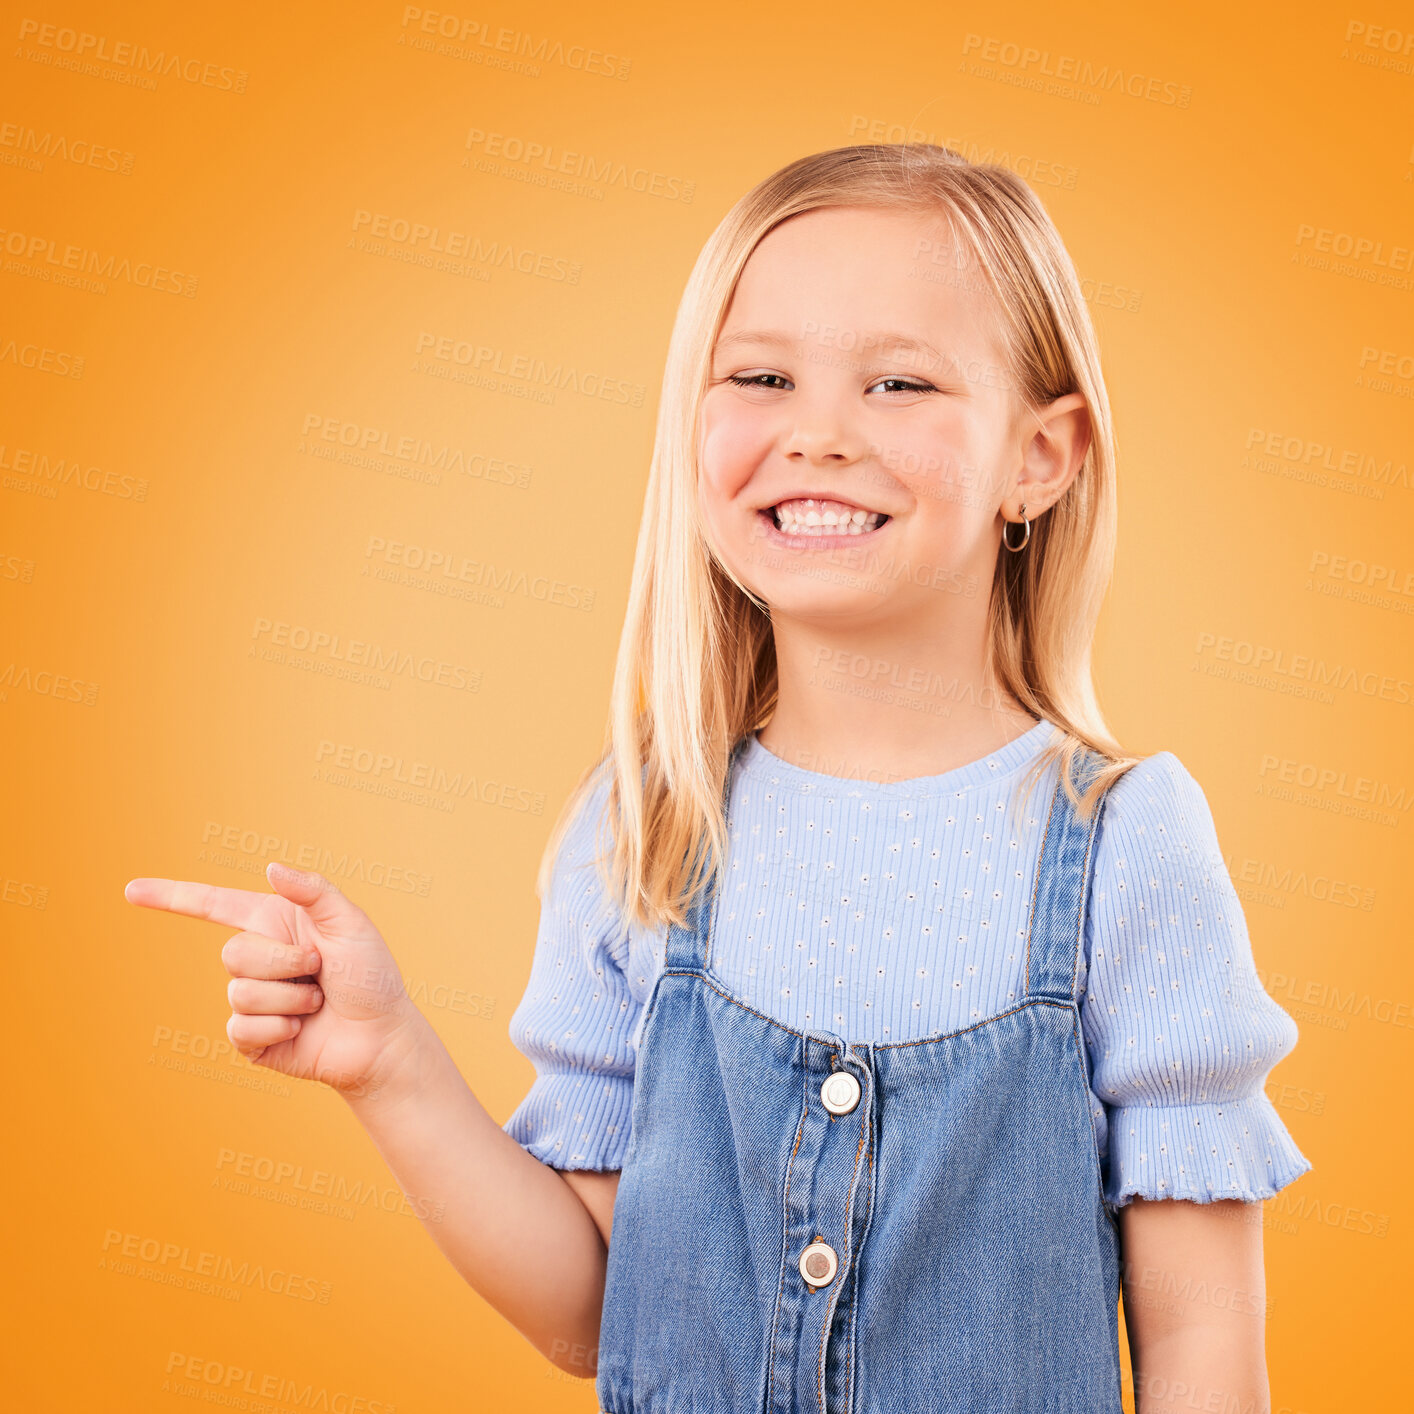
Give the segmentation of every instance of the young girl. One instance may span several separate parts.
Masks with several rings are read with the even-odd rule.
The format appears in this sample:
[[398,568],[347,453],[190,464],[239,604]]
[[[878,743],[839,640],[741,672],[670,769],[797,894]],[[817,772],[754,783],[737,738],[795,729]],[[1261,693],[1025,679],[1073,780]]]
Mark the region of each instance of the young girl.
[[428,1230],[465,1277],[561,1368],[593,1378],[605,1414],[1121,1410],[1118,1309],[1122,1293],[1140,1414],[1191,1408],[1266,1410],[1260,1203],[1310,1168],[1262,1091],[1267,1073],[1296,1043],[1295,1024],[1262,990],[1203,791],[1174,755],[1127,756],[1109,736],[1092,690],[1089,652],[1115,540],[1115,453],[1097,342],[1072,264],[1048,215],[1019,177],[935,146],[846,147],[796,160],[742,197],[703,249],[672,336],[604,756],[584,774],[544,852],[541,934],[511,1035],[538,1077],[504,1127],[491,1121],[404,990],[377,929],[323,879],[272,866],[273,897],[163,880],[134,881],[129,899],[242,927],[227,947],[233,1044],[262,1064],[334,1084],[362,1119],[408,1193],[446,1210]]

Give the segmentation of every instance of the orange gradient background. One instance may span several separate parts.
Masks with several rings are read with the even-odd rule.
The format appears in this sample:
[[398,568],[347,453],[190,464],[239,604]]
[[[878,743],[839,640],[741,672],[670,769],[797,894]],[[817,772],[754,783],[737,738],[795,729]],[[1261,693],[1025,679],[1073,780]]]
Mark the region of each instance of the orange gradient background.
[[[1296,1017],[1302,1037],[1267,1089],[1314,1170],[1265,1205],[1273,1408],[1305,1414],[1406,1405],[1398,1305],[1411,1254],[1405,1083],[1411,1042],[1412,517],[1414,22],[1391,6],[1202,6],[1171,25],[1114,5],[1063,20],[1042,4],[928,8],[514,5],[434,13],[381,3],[206,13],[184,4],[11,9],[0,67],[0,508],[0,704],[10,769],[0,908],[12,994],[6,1211],[13,1257],[4,1390],[17,1410],[177,1411],[222,1398],[214,1370],[280,1376],[348,1411],[596,1410],[592,1385],[557,1372],[444,1261],[338,1096],[249,1065],[226,1049],[225,929],[128,906],[125,881],[152,874],[262,890],[269,857],[320,869],[371,914],[483,1105],[503,1122],[533,1079],[506,1030],[528,976],[539,911],[532,878],[556,811],[600,742],[673,312],[699,246],[739,194],[797,155],[858,141],[932,140],[1015,168],[1047,203],[1076,261],[1101,338],[1120,454],[1120,543],[1095,666],[1112,729],[1136,753],[1172,750],[1205,786],[1267,988]],[[124,1259],[122,1247],[153,1240],[166,1252],[215,1253],[266,1277],[206,1291],[182,1285],[182,1258]],[[353,641],[394,653],[406,672],[347,674]],[[372,1198],[331,1212],[300,1204],[329,1177]],[[481,376],[433,353],[438,340],[486,351]],[[542,391],[521,356],[587,386]],[[495,582],[416,570],[436,553]],[[253,1193],[241,1171],[283,1165],[287,1176]],[[434,471],[416,449],[451,451]]]

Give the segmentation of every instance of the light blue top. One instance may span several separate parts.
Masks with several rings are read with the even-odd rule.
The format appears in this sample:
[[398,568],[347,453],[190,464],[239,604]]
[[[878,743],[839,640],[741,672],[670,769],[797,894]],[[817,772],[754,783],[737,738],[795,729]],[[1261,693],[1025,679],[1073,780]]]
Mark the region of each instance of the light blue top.
[[[727,990],[788,1027],[827,1029],[850,1041],[899,1042],[957,1030],[1006,1010],[1021,992],[1025,934],[1042,834],[1058,768],[1050,762],[1020,811],[1010,807],[1014,788],[1053,735],[1044,721],[996,752],[942,774],[889,783],[845,779],[797,767],[750,738],[739,755],[729,792],[731,826],[708,969]],[[1270,1196],[1310,1168],[1263,1091],[1265,1077],[1297,1042],[1296,1024],[1259,984],[1244,919],[1202,789],[1171,752],[1143,759],[1111,788],[1098,831],[1081,963],[1082,1027],[1091,1065],[1092,1120],[1101,1156],[1109,1159],[1107,1198],[1117,1205],[1134,1196],[1256,1200]],[[665,929],[625,928],[605,898],[592,853],[607,784],[600,780],[564,837],[541,920],[528,985],[509,1025],[511,1042],[536,1065],[536,1080],[503,1128],[537,1158],[558,1169],[621,1169],[630,1131],[635,1054],[646,1003],[664,956]]]

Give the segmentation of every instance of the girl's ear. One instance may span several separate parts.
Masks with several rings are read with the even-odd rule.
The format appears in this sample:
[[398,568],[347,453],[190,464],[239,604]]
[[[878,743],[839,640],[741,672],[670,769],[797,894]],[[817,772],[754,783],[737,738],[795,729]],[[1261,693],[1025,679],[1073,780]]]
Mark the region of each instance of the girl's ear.
[[1032,517],[1056,503],[1069,487],[1079,472],[1091,445],[1092,427],[1084,395],[1077,392],[1059,397],[1035,414],[1027,413],[1023,418],[1022,464],[1013,492],[1018,503],[1024,501]]

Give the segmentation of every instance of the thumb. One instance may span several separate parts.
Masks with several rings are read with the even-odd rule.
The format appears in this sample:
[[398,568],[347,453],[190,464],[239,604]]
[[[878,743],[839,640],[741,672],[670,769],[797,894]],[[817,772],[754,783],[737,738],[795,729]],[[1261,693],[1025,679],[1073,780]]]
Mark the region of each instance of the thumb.
[[266,868],[266,879],[281,896],[304,908],[316,925],[339,925],[362,920],[362,912],[329,881],[317,872],[297,870],[273,860]]

